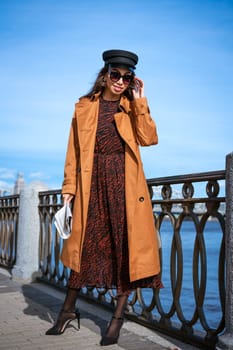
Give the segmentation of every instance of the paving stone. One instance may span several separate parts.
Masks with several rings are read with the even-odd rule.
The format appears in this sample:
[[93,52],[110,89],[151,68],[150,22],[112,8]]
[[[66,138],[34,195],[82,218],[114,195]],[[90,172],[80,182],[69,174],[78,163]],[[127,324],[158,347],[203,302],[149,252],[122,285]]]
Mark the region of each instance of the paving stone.
[[[76,322],[72,322],[64,334],[57,336],[46,336],[45,332],[52,324],[56,318],[56,316],[62,305],[65,294],[50,286],[40,283],[26,283],[23,281],[13,281],[9,275],[0,268],[0,350],[55,350],[78,350],[99,350],[103,348],[99,345],[101,335],[106,328],[107,324],[111,317],[111,313],[107,310],[95,304],[90,303],[82,299],[79,300],[79,307],[81,314],[81,329],[78,331]],[[193,350],[196,348],[183,344],[183,347],[178,347],[171,342],[157,334],[157,333],[128,320],[126,320],[122,328],[120,338],[117,345],[108,346],[109,350],[161,350],[170,349]]]

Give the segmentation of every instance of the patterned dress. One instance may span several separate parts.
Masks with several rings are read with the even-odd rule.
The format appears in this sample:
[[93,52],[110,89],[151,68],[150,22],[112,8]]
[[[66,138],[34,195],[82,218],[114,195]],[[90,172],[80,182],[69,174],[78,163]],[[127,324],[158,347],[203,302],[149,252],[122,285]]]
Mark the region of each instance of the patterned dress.
[[148,278],[131,283],[129,279],[129,268],[128,251],[127,230],[125,206],[125,154],[124,143],[117,130],[114,119],[114,115],[118,110],[119,101],[107,101],[100,98],[100,103],[96,139],[92,177],[91,190],[86,229],[82,253],[80,274],[72,270],[70,275],[69,284],[70,288],[78,288],[90,286],[111,288],[117,288],[117,295],[125,294],[129,295],[132,290],[138,287],[149,287],[160,288],[162,285],[159,276]]

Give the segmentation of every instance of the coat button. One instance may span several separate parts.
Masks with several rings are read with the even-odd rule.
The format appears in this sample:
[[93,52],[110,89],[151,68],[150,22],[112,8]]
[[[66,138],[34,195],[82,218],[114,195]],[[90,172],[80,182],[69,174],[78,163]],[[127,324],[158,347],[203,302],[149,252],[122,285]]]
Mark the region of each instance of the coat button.
[[139,197],[139,201],[142,202],[144,201],[144,197],[142,196],[143,197]]

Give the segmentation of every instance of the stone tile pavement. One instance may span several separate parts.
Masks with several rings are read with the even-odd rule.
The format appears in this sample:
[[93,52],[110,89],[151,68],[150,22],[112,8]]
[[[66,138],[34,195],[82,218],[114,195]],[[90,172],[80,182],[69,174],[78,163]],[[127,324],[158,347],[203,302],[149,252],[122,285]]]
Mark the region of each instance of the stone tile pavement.
[[[46,336],[45,332],[51,325],[55,319],[64,299],[64,292],[58,290],[42,283],[26,283],[23,281],[12,280],[10,275],[5,269],[0,269],[0,350],[40,350],[56,350],[99,350],[104,349],[99,344],[101,333],[105,330],[108,321],[111,317],[110,312],[99,306],[79,299],[79,307],[81,314],[81,328],[79,331],[74,321],[65,332],[65,333],[59,336]],[[196,348],[165,337],[155,332],[128,320],[126,320],[123,326],[118,344],[106,347],[110,350],[192,350]]]

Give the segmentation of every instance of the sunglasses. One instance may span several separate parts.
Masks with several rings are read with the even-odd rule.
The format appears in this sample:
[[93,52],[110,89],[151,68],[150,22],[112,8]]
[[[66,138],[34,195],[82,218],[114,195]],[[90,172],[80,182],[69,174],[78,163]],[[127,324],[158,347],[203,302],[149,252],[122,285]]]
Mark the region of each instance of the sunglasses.
[[110,80],[115,83],[116,82],[117,82],[122,78],[124,84],[127,85],[128,85],[133,81],[134,75],[130,73],[125,73],[124,75],[120,75],[122,74],[118,71],[116,70],[112,71],[110,71],[109,74]]

